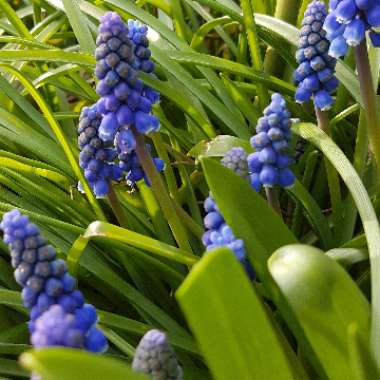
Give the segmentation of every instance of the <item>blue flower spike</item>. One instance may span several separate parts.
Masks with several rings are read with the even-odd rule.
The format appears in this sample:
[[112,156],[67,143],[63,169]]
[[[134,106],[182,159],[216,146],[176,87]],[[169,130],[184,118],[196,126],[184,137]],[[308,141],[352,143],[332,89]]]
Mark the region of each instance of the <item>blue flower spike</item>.
[[251,185],[258,193],[263,186],[272,187],[276,185],[283,187],[288,187],[294,185],[295,177],[289,166],[291,161],[286,151],[288,147],[291,136],[290,124],[291,126],[290,113],[286,107],[286,103],[282,96],[276,93],[272,95],[272,100],[270,104],[264,111],[264,116],[259,119],[256,128],[256,133],[251,139],[251,146],[257,150],[247,157]]
[[[84,109],[81,116],[78,141],[81,151],[80,166],[84,169],[85,177],[97,198],[107,196],[110,180],[120,180],[124,175],[127,183],[132,186],[139,180],[144,179],[149,183],[135,153],[136,143],[132,127],[136,133],[146,134],[157,131],[160,127],[159,119],[152,113],[152,106],[159,101],[159,93],[143,83],[138,77],[138,72],[142,71],[152,75],[155,67],[150,58],[149,42],[147,36],[148,27],[135,21],[129,21],[129,27],[125,24],[117,13],[108,12],[101,18],[95,51],[96,65],[95,74],[99,81],[96,90],[100,97],[96,105]],[[158,172],[163,170],[163,161],[158,158],[153,158]],[[81,190],[81,184],[77,187]],[[90,123],[93,128],[89,128]]]
[[[206,230],[202,237],[202,241],[207,251],[220,247],[227,247],[234,253],[236,258],[243,266],[247,274],[252,281],[255,277],[255,273],[251,265],[246,256],[244,241],[235,237],[231,228],[227,225],[214,200],[211,193],[204,203],[204,208],[206,212],[206,215],[204,219],[204,225]],[[223,165],[237,174],[244,179],[249,179],[249,176],[247,160],[247,155],[244,149],[240,147],[236,147],[225,153],[225,154],[221,161]]]
[[[109,188],[109,182],[113,180],[117,181],[121,179],[122,173],[121,169],[113,161],[118,154],[111,144],[104,142],[99,136],[99,128],[102,118],[97,109],[97,104],[90,107],[84,107],[81,112],[78,131],[78,143],[80,150],[79,162],[80,166],[84,171],[84,175],[96,197],[100,198],[107,195]],[[79,190],[83,190],[81,184],[78,185]]]
[[294,78],[297,88],[295,99],[298,103],[303,103],[309,101],[312,97],[316,107],[324,111],[330,109],[333,104],[333,99],[331,95],[336,89],[338,85],[338,81],[334,75],[335,73],[336,59],[328,55],[330,43],[326,36],[326,32],[323,28],[323,23],[327,15],[327,11],[323,2],[318,0],[313,0],[309,5],[304,15],[300,36],[299,46],[296,54],[296,58],[299,65],[294,74]]
[[327,33],[326,37],[331,43],[329,54],[333,57],[337,58],[346,56],[349,46],[355,47],[365,40],[366,32],[369,32],[369,36],[374,47],[380,47],[380,34],[378,30],[380,26],[380,3],[376,0],[330,0],[330,12],[324,23],[323,27]]
[[136,372],[147,374],[154,380],[183,380],[183,373],[182,369],[178,363],[175,353],[166,336],[163,332],[154,329],[147,332],[140,341],[135,353],[132,365],[133,370]]
[[4,233],[4,241],[9,247],[16,281],[22,288],[21,294],[23,303],[30,313],[29,329],[31,334],[31,342],[37,348],[56,346],[60,346],[84,349],[93,352],[104,352],[107,348],[107,340],[101,331],[96,327],[97,315],[95,308],[89,304],[85,304],[83,295],[76,287],[76,280],[68,273],[66,262],[57,258],[55,249],[45,241],[37,226],[29,221],[29,218],[15,209],[4,214],[0,227]]

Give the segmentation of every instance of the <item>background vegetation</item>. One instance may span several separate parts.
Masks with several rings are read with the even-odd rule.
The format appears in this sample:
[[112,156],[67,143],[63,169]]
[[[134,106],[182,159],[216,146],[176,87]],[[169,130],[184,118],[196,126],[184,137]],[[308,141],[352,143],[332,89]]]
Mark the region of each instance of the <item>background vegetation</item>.
[[[83,379],[140,379],[127,368],[140,337],[153,326],[166,331],[184,369],[185,379],[341,379],[372,380],[380,377],[376,369],[380,363],[380,271],[379,190],[375,168],[368,154],[368,141],[364,113],[352,54],[337,65],[337,76],[341,82],[330,117],[331,138],[316,127],[311,105],[303,107],[295,103],[292,74],[297,65],[293,54],[298,41],[298,29],[308,0],[242,0],[240,4],[231,0],[46,0],[14,1],[0,0],[0,212],[17,208],[33,220],[68,263],[88,301],[98,308],[100,326],[110,341],[110,349],[102,358],[68,350],[46,350],[23,355],[23,366],[43,374],[45,380],[78,379],[78,371]],[[153,111],[161,119],[162,130],[149,136],[155,152],[167,162],[163,177],[191,246],[191,253],[178,248],[151,188],[142,182],[133,190],[121,182],[113,186],[127,220],[122,228],[108,200],[80,194],[75,185],[82,174],[78,165],[77,128],[80,109],[96,101],[93,52],[99,19],[106,11],[115,10],[126,20],[133,17],[148,25],[157,79],[142,74],[142,79],[161,93],[161,101]],[[292,152],[297,183],[281,193],[282,219],[268,207],[262,194],[252,191],[250,185],[217,163],[219,158],[234,145],[250,150],[249,139],[272,91],[282,93],[294,118],[301,120],[293,126]],[[30,374],[17,363],[19,355],[30,349],[26,310],[21,305],[19,287],[14,281],[7,246],[0,242],[0,375],[5,379],[27,378]],[[225,219],[244,243],[259,279],[252,286],[229,251],[222,249],[204,256],[188,276],[189,269],[202,257],[203,201],[211,190]],[[369,49],[374,85],[378,85],[379,51]],[[333,180],[327,181],[324,156],[331,163]],[[280,247],[301,243],[308,246]]]

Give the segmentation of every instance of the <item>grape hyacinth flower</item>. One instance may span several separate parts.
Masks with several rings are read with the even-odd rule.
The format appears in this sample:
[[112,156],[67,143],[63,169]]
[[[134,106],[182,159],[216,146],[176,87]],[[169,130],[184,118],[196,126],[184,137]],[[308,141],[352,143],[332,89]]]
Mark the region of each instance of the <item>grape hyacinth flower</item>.
[[[144,179],[147,185],[150,186],[150,182],[145,173],[142,167],[137,155],[135,151],[125,154],[119,154],[119,166],[122,171],[126,173],[126,179],[127,183],[130,187],[134,187],[137,181]],[[158,171],[162,171],[165,165],[163,160],[158,157],[152,157],[153,161]],[[147,150],[150,151],[150,145],[147,144]]]
[[[98,108],[104,117],[100,126],[100,138],[106,141],[113,141],[119,132],[117,145],[122,153],[129,153],[134,150],[136,142],[130,127],[135,128],[138,133],[146,134],[158,130],[160,126],[158,118],[151,113],[151,107],[159,98],[155,91],[147,91],[147,88],[137,76],[139,70],[149,67],[150,73],[154,68],[154,64],[149,59],[150,53],[146,36],[146,27],[141,26],[139,31],[133,33],[134,40],[130,38],[129,29],[123,22],[118,14],[113,12],[108,12],[101,19],[97,41],[97,47],[95,52],[96,64],[96,75],[99,80],[97,87],[97,92],[101,97],[98,103]],[[140,44],[136,46],[135,40]],[[139,57],[134,54],[139,54]]]
[[221,163],[226,167],[234,172],[242,178],[247,179],[249,178],[247,159],[247,155],[245,151],[242,147],[234,147],[224,154],[223,158],[221,159]]
[[294,74],[294,78],[295,82],[298,87],[295,96],[297,103],[303,103],[309,100],[313,96],[315,105],[318,109],[325,110],[331,108],[333,101],[331,94],[337,87],[339,83],[336,77],[334,76],[336,63],[336,59],[328,55],[330,43],[326,37],[326,33],[323,29],[323,23],[327,15],[327,11],[323,2],[318,0],[314,0],[309,5],[305,13],[300,34],[299,47],[296,53],[296,58],[299,65]]
[[[138,77],[138,72],[142,71],[153,75],[154,64],[150,59],[151,54],[147,37],[147,27],[135,21],[129,21],[129,28],[123,22],[118,14],[113,12],[108,12],[101,19],[95,56],[97,62],[95,73],[98,79],[97,92],[101,97],[97,104],[98,110],[102,115],[102,120],[99,127],[99,136],[102,141],[113,143],[119,160],[119,167],[126,172],[127,183],[134,183],[136,178],[140,179],[145,178],[145,173],[134,174],[142,170],[135,153],[136,145],[135,133],[147,134],[158,130],[160,126],[159,119],[152,112],[152,105],[159,101],[159,93],[145,85]],[[163,170],[162,160],[154,159],[158,171]],[[134,159],[128,164],[127,159]]]
[[287,187],[294,184],[295,178],[293,172],[289,169],[290,159],[286,152],[291,136],[290,124],[291,126],[290,114],[286,107],[285,101],[281,95],[277,93],[272,95],[272,100],[270,104],[264,111],[264,116],[259,119],[256,128],[256,134],[251,139],[251,144],[257,151],[248,156],[248,164],[250,176],[250,181],[253,188],[258,192],[261,190],[262,186],[271,188],[276,185],[283,187]]
[[181,367],[179,365],[175,353],[166,336],[163,332],[154,329],[147,332],[140,341],[135,353],[132,365],[134,371],[149,375],[154,380],[183,380],[183,372]]
[[[235,256],[245,269],[250,279],[254,279],[255,275],[253,269],[246,256],[244,241],[235,237],[231,228],[227,225],[214,200],[211,193],[204,203],[204,208],[207,214],[204,219],[204,224],[206,231],[201,238],[207,252],[218,247],[228,247],[235,255]],[[244,179],[248,179],[249,177],[247,159],[247,155],[243,148],[239,147],[236,147],[225,153],[224,157],[222,158],[221,163]]]
[[17,283],[23,288],[21,293],[23,304],[30,312],[29,329],[31,333],[31,342],[35,347],[58,346],[65,346],[85,349],[94,352],[103,352],[107,346],[106,338],[96,327],[97,316],[95,308],[91,305],[84,303],[84,298],[81,292],[75,289],[76,281],[68,272],[66,262],[57,258],[56,251],[42,236],[37,226],[29,221],[29,218],[15,209],[4,214],[0,227],[4,233],[3,239],[10,249],[12,265],[15,269],[14,276]]
[[[117,181],[121,179],[122,171],[113,161],[117,154],[115,149],[110,144],[103,141],[99,138],[99,127],[102,119],[100,114],[97,109],[97,105],[95,104],[92,106],[83,108],[80,115],[78,133],[78,144],[81,151],[79,158],[80,167],[84,170],[84,175],[96,197],[103,197],[107,195],[109,188],[109,182],[113,180]],[[79,183],[77,188],[82,189],[81,184]]]
[[361,42],[365,40],[366,32],[369,31],[369,35],[374,47],[380,47],[380,34],[377,28],[380,28],[380,3],[376,0],[330,0],[330,12],[325,21],[323,26],[327,33],[327,37],[331,43],[329,54],[334,57],[338,58],[346,55],[349,46],[358,46]]

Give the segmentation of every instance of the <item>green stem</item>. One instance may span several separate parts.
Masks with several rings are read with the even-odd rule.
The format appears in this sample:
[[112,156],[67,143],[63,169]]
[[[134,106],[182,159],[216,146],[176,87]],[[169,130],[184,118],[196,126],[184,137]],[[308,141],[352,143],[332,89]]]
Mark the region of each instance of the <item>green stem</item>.
[[[278,19],[282,20],[290,24],[296,25],[298,16],[298,12],[297,11],[300,7],[302,0],[277,0],[275,12],[274,17]],[[264,62],[264,68],[267,73],[281,78],[286,66],[283,60],[273,47],[269,47],[266,54]]]
[[[336,171],[328,159],[324,156],[324,162],[331,201],[333,222],[334,220],[335,233],[337,236],[341,236],[342,227],[344,226],[342,217],[343,215],[342,203],[342,199],[340,189],[340,184],[338,175]],[[317,119],[318,127],[322,130],[328,135],[330,135],[330,130],[328,114],[320,109],[316,107],[315,111]]]
[[380,170],[380,131],[376,105],[376,95],[373,84],[371,70],[366,42],[364,39],[359,46],[355,47],[355,52],[357,68],[361,92],[365,111],[370,145],[376,161],[377,170]]
[[[247,36],[249,49],[250,49],[252,65],[253,68],[258,71],[262,71],[262,61],[257,30],[256,24],[254,18],[254,11],[249,0],[241,0],[241,6],[243,13],[243,20]],[[257,84],[257,88],[261,110],[265,108],[268,102],[268,92],[265,86]]]
[[114,214],[116,217],[118,221],[120,226],[124,228],[128,228],[128,224],[127,219],[122,208],[121,204],[118,199],[115,191],[113,187],[112,183],[109,183],[109,191],[107,196],[112,209]]
[[171,199],[159,174],[149,153],[146,148],[144,139],[145,138],[134,130],[133,131],[136,141],[136,153],[145,172],[152,186],[155,195],[170,226],[174,237],[177,242],[179,247],[185,251],[191,253],[191,247],[189,243],[187,235],[177,214]]
[[281,216],[282,214],[282,212],[278,196],[276,189],[272,187],[266,186],[265,185],[265,190],[267,201],[270,207]]
[[[364,112],[362,109],[359,116],[359,123],[357,131],[353,165],[360,178],[363,178],[368,152],[368,140],[366,122]],[[353,238],[354,234],[357,217],[358,213],[354,200],[350,194],[346,200],[344,209],[346,210],[345,217],[345,223],[341,241],[343,244]]]

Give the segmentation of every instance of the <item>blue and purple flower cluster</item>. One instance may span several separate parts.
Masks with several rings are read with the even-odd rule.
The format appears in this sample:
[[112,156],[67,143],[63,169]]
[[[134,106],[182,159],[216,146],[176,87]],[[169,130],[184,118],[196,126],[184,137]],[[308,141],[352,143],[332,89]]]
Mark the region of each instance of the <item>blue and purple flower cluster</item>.
[[[78,133],[78,144],[81,150],[79,160],[80,167],[84,170],[84,175],[90,186],[94,194],[98,197],[103,197],[107,195],[109,188],[109,182],[113,180],[117,181],[121,179],[122,171],[113,161],[118,154],[112,145],[99,138],[99,128],[102,118],[97,109],[96,103],[92,106],[83,108],[80,115]],[[77,187],[82,190],[80,182]]]
[[31,342],[35,347],[60,346],[85,349],[94,352],[103,352],[107,347],[107,342],[101,331],[96,327],[97,317],[95,308],[91,305],[84,303],[84,298],[81,292],[75,289],[77,281],[68,273],[66,262],[57,258],[55,249],[47,243],[41,235],[37,226],[29,221],[28,217],[21,214],[17,209],[4,214],[0,227],[4,233],[4,242],[9,246],[12,260],[12,265],[15,269],[14,275],[17,283],[22,287],[22,299],[24,306],[30,310],[30,318],[29,329],[31,333]]
[[327,37],[331,44],[329,54],[334,57],[338,58],[346,55],[349,46],[356,46],[365,40],[366,32],[369,31],[369,35],[373,45],[380,48],[380,34],[377,29],[380,27],[380,0],[330,0],[330,8],[331,10],[324,23],[324,28],[327,32]]
[[251,144],[257,151],[248,156],[248,165],[250,176],[251,185],[256,191],[260,191],[263,186],[273,187],[275,185],[279,185],[282,187],[287,187],[294,184],[295,178],[293,172],[289,169],[290,159],[286,151],[288,147],[291,136],[290,124],[291,126],[290,114],[286,107],[285,101],[281,95],[276,93],[272,95],[272,100],[270,104],[264,111],[264,116],[259,119],[256,128],[257,134],[251,138]]
[[[204,224],[206,231],[203,235],[202,241],[207,251],[220,247],[228,247],[235,255],[238,260],[244,267],[248,275],[252,279],[254,279],[255,275],[252,267],[246,256],[244,241],[235,237],[231,228],[227,225],[214,200],[211,195],[204,201],[204,208],[206,212],[206,215],[204,219]],[[245,179],[249,179],[247,160],[247,155],[243,148],[239,147],[236,147],[225,153],[225,154],[221,161],[222,164],[240,176]]]
[[318,0],[313,0],[309,5],[305,13],[300,34],[299,47],[296,54],[296,58],[299,65],[297,69],[294,73],[294,80],[298,87],[295,96],[296,102],[303,103],[313,98],[316,107],[325,110],[329,109],[333,103],[333,99],[330,94],[336,90],[339,83],[336,77],[334,76],[336,63],[336,59],[332,58],[328,53],[330,47],[330,43],[326,37],[326,33],[323,29],[323,23],[327,15],[327,11],[323,2]]
[[182,369],[178,363],[175,353],[166,336],[162,331],[152,329],[146,333],[141,340],[136,350],[133,361],[132,367],[135,372],[143,373],[149,375],[154,380],[183,380],[183,373]]
[[[135,133],[147,134],[158,130],[160,126],[159,119],[152,112],[152,107],[159,99],[159,94],[154,90],[143,83],[138,77],[138,72],[143,71],[152,75],[154,64],[150,58],[151,54],[147,37],[147,27],[135,21],[129,21],[129,29],[117,13],[108,12],[101,19],[95,52],[96,64],[95,74],[99,80],[96,90],[100,97],[96,105],[97,116],[95,120],[98,124],[96,137],[108,150],[109,156],[105,157],[101,165],[88,172],[89,182],[96,196],[106,196],[108,189],[107,181],[119,179],[124,172],[129,185],[134,185],[134,178],[140,179],[146,177],[140,173],[143,169],[137,159],[135,152],[136,144]],[[158,170],[163,170],[163,161],[159,159],[154,159]],[[79,142],[82,152],[86,146],[86,137],[83,136],[83,148]],[[86,163],[82,163],[83,169],[88,169]],[[119,160],[116,169],[114,164],[115,160]],[[109,167],[113,169],[110,173],[107,172]],[[133,162],[126,162],[133,157]],[[80,126],[79,134],[83,133]],[[90,162],[95,165],[95,160]],[[88,115],[84,115],[85,120]]]

